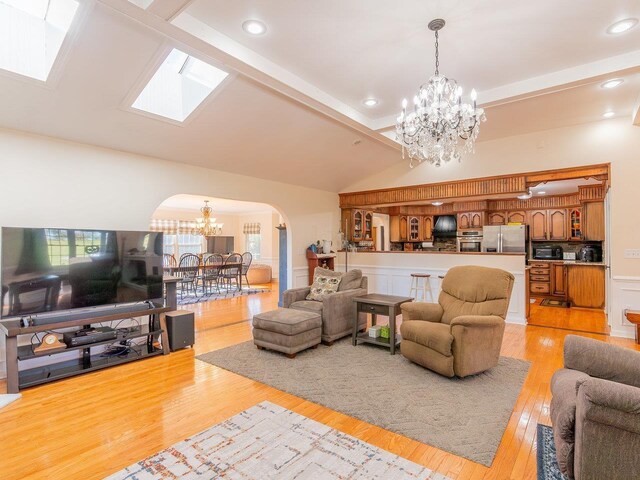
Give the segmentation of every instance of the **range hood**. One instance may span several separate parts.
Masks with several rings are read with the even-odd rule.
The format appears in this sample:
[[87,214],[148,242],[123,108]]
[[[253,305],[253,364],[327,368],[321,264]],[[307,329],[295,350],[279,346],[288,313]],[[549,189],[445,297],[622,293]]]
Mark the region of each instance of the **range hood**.
[[457,221],[455,215],[444,215],[435,217],[435,224],[433,230],[433,236],[441,238],[444,237],[455,237],[457,232]]

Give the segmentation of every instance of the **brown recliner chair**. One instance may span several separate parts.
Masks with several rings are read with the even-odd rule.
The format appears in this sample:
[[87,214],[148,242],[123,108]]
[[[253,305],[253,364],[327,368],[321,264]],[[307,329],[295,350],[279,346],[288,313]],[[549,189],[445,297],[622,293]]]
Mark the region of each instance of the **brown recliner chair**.
[[552,397],[550,411],[558,464],[561,471],[567,478],[579,480],[619,480],[640,478],[640,371],[640,353],[601,341],[568,334],[564,343],[564,368],[555,372],[551,380]]
[[498,269],[475,266],[460,266],[449,269],[442,283],[442,291],[436,304],[418,302],[402,304],[401,308],[403,319],[400,330],[402,336],[401,351],[404,356],[414,362],[445,376],[451,377],[455,376],[464,377],[482,372],[497,365],[499,357],[505,325],[505,321],[515,277],[508,272]]

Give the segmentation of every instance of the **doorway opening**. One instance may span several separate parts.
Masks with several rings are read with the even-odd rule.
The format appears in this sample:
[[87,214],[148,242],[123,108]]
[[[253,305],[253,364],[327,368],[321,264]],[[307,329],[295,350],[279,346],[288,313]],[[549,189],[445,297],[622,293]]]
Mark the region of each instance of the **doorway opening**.
[[281,258],[278,226],[284,223],[281,214],[269,204],[225,199],[200,195],[180,194],[168,198],[158,206],[150,221],[150,230],[164,233],[163,252],[165,275],[177,277],[178,305],[185,305],[213,301],[220,299],[265,293],[278,288],[280,268],[284,265],[284,275],[286,279],[286,258]]

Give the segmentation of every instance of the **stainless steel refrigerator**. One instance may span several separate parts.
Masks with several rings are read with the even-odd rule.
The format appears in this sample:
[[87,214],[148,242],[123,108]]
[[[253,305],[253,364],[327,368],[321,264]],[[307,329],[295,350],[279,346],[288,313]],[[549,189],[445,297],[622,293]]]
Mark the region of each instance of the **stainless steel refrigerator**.
[[505,253],[526,253],[526,225],[518,225],[516,226],[486,226],[483,228],[482,249],[483,252]]

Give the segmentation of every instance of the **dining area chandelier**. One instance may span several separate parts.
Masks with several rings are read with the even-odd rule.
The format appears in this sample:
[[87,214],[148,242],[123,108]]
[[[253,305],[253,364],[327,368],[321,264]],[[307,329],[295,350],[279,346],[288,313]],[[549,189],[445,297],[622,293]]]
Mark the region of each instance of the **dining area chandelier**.
[[408,112],[408,103],[406,97],[402,103],[402,110],[396,122],[396,139],[401,144],[403,160],[408,154],[411,168],[423,162],[427,162],[438,167],[452,160],[460,161],[463,155],[473,152],[475,141],[478,136],[481,122],[486,120],[484,109],[476,106],[477,94],[474,88],[470,93],[470,104],[462,101],[463,90],[456,81],[440,74],[439,67],[439,32],[445,25],[444,19],[434,19],[428,24],[428,28],[435,33],[435,73],[428,81],[422,85],[413,100],[413,110]]
[[222,231],[223,223],[215,223],[217,219],[211,217],[213,210],[209,205],[209,200],[204,200],[205,205],[200,210],[202,217],[196,219],[194,228],[192,230],[192,234],[207,237],[221,235]]

